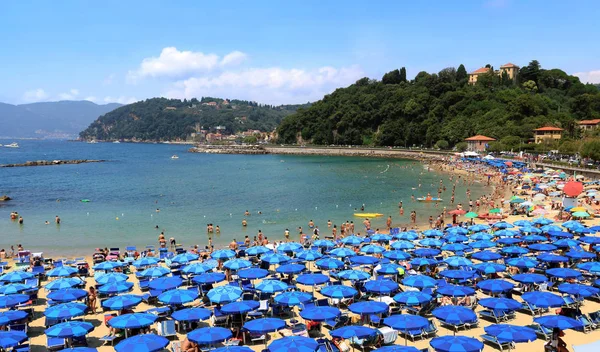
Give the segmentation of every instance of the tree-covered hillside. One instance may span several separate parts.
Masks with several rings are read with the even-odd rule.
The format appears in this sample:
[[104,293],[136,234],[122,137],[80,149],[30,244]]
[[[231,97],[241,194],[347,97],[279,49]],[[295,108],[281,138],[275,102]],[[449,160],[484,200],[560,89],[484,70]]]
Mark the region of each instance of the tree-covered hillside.
[[558,69],[542,69],[539,63],[535,60],[520,69],[516,81],[505,75],[495,74],[491,65],[489,73],[479,74],[477,84],[468,85],[468,75],[463,65],[456,68],[447,68],[433,74],[421,72],[411,81],[406,80],[406,69],[394,70],[384,75],[381,81],[363,78],[347,88],[341,88],[305,109],[299,109],[297,113],[286,117],[278,129],[279,141],[283,143],[295,143],[300,142],[318,144],[405,146],[453,146],[472,135],[481,134],[503,141],[522,141],[526,143],[533,135],[533,129],[547,125],[563,127],[567,138],[579,138],[578,120],[600,118],[600,92],[596,86],[582,84],[577,77],[571,76]]
[[154,98],[124,106],[102,116],[95,121],[85,130],[80,133],[80,138],[85,139],[110,140],[131,139],[150,141],[163,141],[181,139],[187,139],[191,133],[198,132],[198,129],[203,128],[209,131],[214,131],[217,126],[225,126],[225,133],[229,134],[250,129],[265,131],[271,131],[276,128],[284,117],[296,111],[297,105],[278,106],[260,105],[254,102],[235,100],[229,101],[221,99],[206,97],[200,101],[196,99],[186,100],[159,98]]

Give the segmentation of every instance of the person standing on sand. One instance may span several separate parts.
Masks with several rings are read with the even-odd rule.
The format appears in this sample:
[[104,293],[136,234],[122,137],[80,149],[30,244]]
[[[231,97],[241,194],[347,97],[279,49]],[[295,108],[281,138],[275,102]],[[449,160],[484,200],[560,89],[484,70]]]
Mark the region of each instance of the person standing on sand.
[[416,224],[416,211],[412,211],[410,216],[411,220],[411,222],[413,225]]
[[386,227],[387,225],[388,230],[391,230],[392,222],[392,218],[393,217],[389,216],[386,222]]
[[96,302],[97,298],[96,291],[94,286],[90,286],[88,292],[88,307],[93,315],[94,314],[96,313]]

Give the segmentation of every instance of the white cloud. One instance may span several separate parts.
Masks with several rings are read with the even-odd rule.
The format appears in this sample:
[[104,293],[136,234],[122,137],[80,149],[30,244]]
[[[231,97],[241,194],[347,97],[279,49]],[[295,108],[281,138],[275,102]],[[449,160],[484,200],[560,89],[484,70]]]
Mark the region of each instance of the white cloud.
[[44,101],[48,99],[48,95],[45,91],[44,89],[39,88],[27,91],[23,94],[22,100],[26,102],[33,102]]
[[107,96],[103,98],[104,103],[111,103],[130,104],[138,101],[138,99],[134,97],[119,96],[119,97],[118,97]]
[[74,100],[79,94],[79,90],[77,89],[72,89],[68,92],[62,93],[59,94],[59,100]]
[[103,81],[103,85],[108,85],[112,84],[116,74],[112,73],[106,77]]
[[127,75],[127,82],[132,83],[136,83],[138,79],[149,77],[160,77],[183,78],[192,74],[202,72],[209,72],[215,69],[225,66],[237,65],[246,59],[246,54],[238,51],[234,51],[226,55],[221,59],[218,55],[210,53],[206,54],[201,52],[187,51],[180,51],[174,47],[167,47],[163,49],[158,57],[151,57],[143,59],[138,69],[133,71],[129,71]]
[[84,100],[92,102],[94,102],[94,103],[98,101],[97,97],[93,96],[89,96],[85,98],[84,99]]
[[600,83],[600,70],[595,70],[593,71],[583,72],[579,72],[572,74],[575,76],[579,77],[581,82],[586,83],[592,83],[597,84],[595,83]]
[[365,75],[358,66],[338,68],[327,66],[315,70],[272,68],[255,68],[239,71],[226,71],[212,77],[193,77],[176,82],[171,89],[164,95],[174,98],[189,98],[207,96],[234,97],[240,99],[248,99],[272,104],[299,103],[321,99],[324,95],[329,93],[336,88],[349,85]]

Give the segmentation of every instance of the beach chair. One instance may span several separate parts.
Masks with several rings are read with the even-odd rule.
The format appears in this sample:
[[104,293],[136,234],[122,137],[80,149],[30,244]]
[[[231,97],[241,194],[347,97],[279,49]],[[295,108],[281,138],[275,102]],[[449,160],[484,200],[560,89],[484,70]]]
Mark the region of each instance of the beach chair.
[[512,342],[499,341],[497,337],[491,335],[483,334],[481,337],[484,343],[487,343],[497,348],[501,351],[505,351],[503,350],[506,349],[510,350],[515,348],[516,347],[514,343]]
[[33,278],[29,279],[26,279],[25,281],[25,285],[32,287],[39,288],[40,279],[38,278]]
[[27,334],[28,330],[28,324],[12,324],[14,325],[9,325],[8,328],[11,331],[21,331]]
[[596,326],[592,321],[590,317],[585,314],[581,314],[575,318],[584,326],[580,329],[585,333],[588,333],[596,328]]
[[64,349],[65,345],[65,340],[62,338],[55,338],[47,337],[47,350],[50,351],[58,351]]
[[524,301],[522,304],[522,306],[521,310],[525,311],[529,313],[533,316],[535,316],[542,313],[545,310],[537,307],[528,303],[529,302]]
[[72,339],[72,346],[75,347],[87,347],[88,345],[87,339],[85,335],[84,336],[74,337]]
[[600,325],[600,311],[596,311],[596,312],[589,313],[589,316],[592,322],[597,325]]
[[263,314],[263,315],[267,315],[270,307],[269,302],[268,300],[260,300],[259,303],[259,307],[257,310],[257,312],[259,312]]
[[317,339],[316,341],[318,344],[317,352],[330,352],[328,347],[327,344],[327,340],[325,339]]
[[144,292],[149,290],[149,284],[150,280],[148,279],[140,279],[138,282],[138,286],[141,291]]
[[31,347],[29,342],[27,342],[27,343],[13,347],[12,352],[29,352],[31,351]]
[[399,332],[407,338],[414,342],[415,341],[418,339],[422,339],[423,337],[423,329],[410,329],[406,330],[403,330]]
[[562,295],[564,302],[564,306],[568,307],[569,308],[575,308],[578,304],[578,302],[570,295],[564,295],[563,297]]
[[174,320],[165,320],[158,323],[157,329],[158,335],[161,336],[168,338],[170,337],[177,336],[177,334]]
[[118,334],[114,336],[110,335],[106,335],[100,338],[99,337],[99,341],[101,341],[105,343],[110,343],[111,346],[114,346],[114,342],[119,338]]
[[552,332],[550,329],[546,328],[539,324],[531,324],[525,326],[528,327],[534,330],[538,336],[541,336],[544,340],[548,341],[550,340],[552,336]]
[[181,347],[181,341],[172,341],[170,345],[170,348],[171,352],[182,352]]
[[44,266],[40,265],[36,266],[33,266],[31,269],[32,274],[43,279],[43,278],[45,275],[45,270]]
[[227,326],[229,322],[229,315],[224,314],[220,309],[216,308],[213,311],[213,315],[211,318],[214,327],[215,326]]
[[437,335],[438,329],[436,325],[434,320],[430,319],[429,320],[428,319],[429,323],[423,330],[423,338],[429,338],[433,337]]

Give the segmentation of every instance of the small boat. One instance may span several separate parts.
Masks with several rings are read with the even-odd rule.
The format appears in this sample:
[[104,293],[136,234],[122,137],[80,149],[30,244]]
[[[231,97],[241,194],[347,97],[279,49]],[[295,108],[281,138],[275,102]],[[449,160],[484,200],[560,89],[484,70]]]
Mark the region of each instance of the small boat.
[[5,145],[4,146],[4,147],[11,148],[19,148],[19,145],[15,142],[13,142],[13,143]]
[[120,141],[115,141],[112,143],[116,144],[120,144]]
[[443,201],[443,199],[435,197],[420,197],[416,199],[420,202],[439,202]]
[[357,217],[371,218],[380,217],[384,215],[385,214],[377,213],[354,213],[353,215]]
[[95,144],[98,142],[95,140],[91,140],[86,143],[90,144]]
[[170,158],[173,159],[178,159],[180,158],[176,155],[174,155]]

